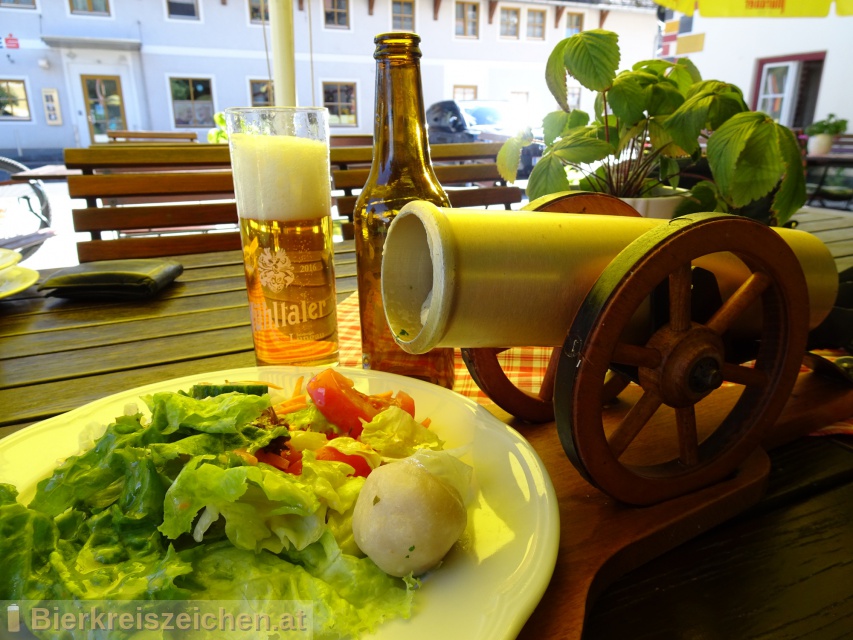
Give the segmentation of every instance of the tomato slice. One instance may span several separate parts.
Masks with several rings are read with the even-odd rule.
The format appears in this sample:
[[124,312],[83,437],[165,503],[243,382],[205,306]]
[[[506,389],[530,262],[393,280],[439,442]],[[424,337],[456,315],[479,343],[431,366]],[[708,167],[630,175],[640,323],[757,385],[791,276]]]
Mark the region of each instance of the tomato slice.
[[353,381],[333,369],[326,369],[312,378],[306,386],[307,392],[321,413],[327,420],[341,429],[350,437],[358,438],[362,431],[362,421],[369,422],[375,415],[391,406],[397,406],[414,417],[415,411],[415,403],[413,398],[403,391],[398,391],[394,397],[369,396],[356,390]]
[[365,458],[357,454],[345,454],[330,446],[323,446],[315,452],[317,460],[323,460],[341,462],[345,463],[353,467],[354,471],[351,475],[363,477],[367,477],[372,470],[369,464]]
[[353,382],[330,367],[311,378],[306,386],[307,392],[318,409],[327,420],[345,431],[347,435],[357,439],[362,430],[362,420],[369,422],[379,411],[370,401],[369,396],[361,393],[353,388]]

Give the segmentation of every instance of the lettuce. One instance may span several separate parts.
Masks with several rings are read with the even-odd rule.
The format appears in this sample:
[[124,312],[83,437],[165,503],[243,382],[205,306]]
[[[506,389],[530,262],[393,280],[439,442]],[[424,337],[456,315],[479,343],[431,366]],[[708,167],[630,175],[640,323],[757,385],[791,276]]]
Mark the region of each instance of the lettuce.
[[[219,460],[211,456],[200,456],[192,459],[184,467],[166,494],[163,523],[158,530],[172,540],[193,530],[197,542],[202,540],[206,529],[221,516],[225,521],[225,534],[235,547],[254,551],[267,550],[276,553],[289,548],[302,549],[318,539],[324,531],[327,509],[331,508],[341,514],[351,512],[364,478],[347,477],[348,464],[312,460],[313,456],[308,450],[303,461],[303,470],[300,476],[286,474],[266,465],[221,468]],[[192,527],[197,514],[205,509],[200,526]]]
[[256,419],[270,406],[269,395],[257,396],[233,392],[201,399],[196,399],[180,393],[163,392],[143,397],[152,414],[151,427],[165,434],[171,433],[183,427],[206,433],[236,433],[239,427]]
[[366,423],[360,436],[361,441],[371,446],[384,457],[391,458],[404,458],[413,454],[419,449],[441,450],[443,443],[436,434],[413,419],[408,413],[397,407],[391,406],[378,414],[368,423]]
[[[198,400],[181,393],[160,393],[144,398],[153,413],[149,423],[140,414],[118,417],[88,451],[64,460],[49,478],[40,481],[29,507],[19,503],[16,488],[0,483],[0,599],[36,600],[254,600],[274,607],[274,600],[312,600],[316,638],[340,638],[372,631],[385,619],[412,615],[412,586],[383,572],[359,551],[352,538],[352,510],[365,479],[348,475],[353,469],[345,463],[315,459],[312,448],[325,442],[325,435],[296,435],[304,441],[301,476],[288,475],[264,464],[249,466],[233,450],[256,451],[275,440],[291,438],[288,425],[264,425],[269,398],[234,393]],[[389,454],[441,445],[436,437],[406,415],[385,417],[374,427],[392,429],[391,435],[373,434]],[[311,407],[288,417],[308,428],[328,431],[329,425]],[[358,453],[359,444],[342,437],[327,443],[346,453]]]

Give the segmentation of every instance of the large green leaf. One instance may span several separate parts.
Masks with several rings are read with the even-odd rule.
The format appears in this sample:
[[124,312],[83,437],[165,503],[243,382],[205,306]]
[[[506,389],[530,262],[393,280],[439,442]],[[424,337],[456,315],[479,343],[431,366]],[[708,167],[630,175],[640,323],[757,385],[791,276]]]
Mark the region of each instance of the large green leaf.
[[521,138],[522,133],[505,141],[498,153],[496,160],[498,171],[501,177],[506,181],[510,183],[515,182],[522,149],[524,145]]
[[683,104],[668,118],[665,126],[676,143],[691,154],[699,148],[698,138],[704,130],[715,130],[732,116],[747,109],[738,91],[733,89],[732,85],[713,80],[701,82],[691,87]]
[[635,73],[623,73],[616,77],[612,87],[607,94],[610,111],[619,118],[624,126],[629,126],[645,118],[646,107],[645,100],[646,96],[642,84],[642,79]]
[[546,145],[552,145],[555,139],[561,138],[568,126],[570,114],[564,111],[556,111],[548,114],[543,118],[543,129],[544,141]]
[[620,54],[617,34],[604,30],[596,29],[581,32],[565,40],[565,44],[563,60],[567,71],[583,86],[593,91],[605,91],[613,84],[620,61]]
[[550,155],[555,155],[564,162],[570,164],[582,164],[594,162],[605,158],[614,152],[613,145],[592,135],[588,129],[574,131],[553,145]]
[[527,197],[531,201],[542,196],[569,190],[570,186],[568,180],[565,167],[559,158],[551,154],[546,154],[534,166],[528,181],[527,190]]
[[766,114],[751,112],[736,114],[722,125],[708,140],[707,154],[712,173],[722,196],[734,207],[741,207],[769,193],[778,183],[783,174],[785,168],[781,158],[775,123]]
[[555,46],[550,55],[546,63],[545,77],[547,86],[561,108],[566,112],[570,111],[567,95],[566,76],[566,68],[563,60],[566,46],[568,39],[564,39]]
[[782,159],[785,166],[785,173],[779,188],[775,195],[772,206],[776,219],[776,224],[783,225],[805,204],[806,196],[805,176],[803,171],[801,151],[795,135],[789,128],[776,124],[776,128]]
[[649,60],[644,60],[636,63],[632,66],[632,70],[638,71],[642,70],[657,75],[665,75],[674,64],[670,62],[662,59],[651,59]]
[[647,110],[649,116],[655,116],[668,115],[674,112],[684,103],[685,99],[681,92],[675,84],[665,80],[649,85],[645,88],[646,95],[645,101]]
[[569,129],[580,127],[584,127],[588,125],[590,120],[589,114],[578,109],[575,109],[570,112],[567,127]]
[[686,93],[692,85],[702,81],[701,75],[698,69],[692,61],[688,58],[683,58],[676,61],[667,74],[667,77],[674,81],[682,92]]

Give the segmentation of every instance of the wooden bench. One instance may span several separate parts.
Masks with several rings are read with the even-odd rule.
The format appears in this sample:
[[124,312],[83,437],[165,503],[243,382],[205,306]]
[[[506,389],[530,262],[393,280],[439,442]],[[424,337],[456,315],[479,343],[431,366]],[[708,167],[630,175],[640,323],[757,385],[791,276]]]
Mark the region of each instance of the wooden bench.
[[826,202],[842,202],[848,210],[853,200],[853,134],[843,134],[835,137],[829,154],[825,156],[807,157],[806,162],[807,166],[806,173],[808,199],[807,204],[811,205],[816,203],[822,206],[826,206]]
[[198,142],[197,132],[193,131],[139,131],[118,130],[106,132],[110,143],[122,141],[125,142],[148,142],[157,140],[161,141],[178,142]]
[[[453,207],[486,207],[498,205],[508,209],[522,201],[524,194],[522,189],[509,185],[500,177],[495,159],[503,143],[475,143],[453,143],[432,145],[430,149],[431,158],[436,176],[446,191]],[[332,178],[335,190],[344,192],[336,197],[338,214],[350,220],[341,227],[345,239],[352,237],[352,218],[357,196],[367,179],[373,153],[372,147],[356,147],[331,149]]]
[[[119,258],[165,256],[240,248],[234,190],[227,145],[194,145],[176,144],[156,146],[107,145],[65,150],[65,166],[70,170],[80,170],[82,175],[68,177],[69,196],[86,200],[86,207],[72,210],[75,231],[90,233],[91,240],[77,242],[78,257],[81,262]],[[473,143],[436,145],[432,149],[437,178],[447,188],[453,207],[500,205],[509,208],[522,200],[523,190],[501,184],[494,160],[500,144]],[[352,237],[351,217],[356,198],[354,192],[364,186],[372,157],[372,146],[343,146],[330,148],[331,171],[339,214],[351,218],[342,231],[346,237]]]

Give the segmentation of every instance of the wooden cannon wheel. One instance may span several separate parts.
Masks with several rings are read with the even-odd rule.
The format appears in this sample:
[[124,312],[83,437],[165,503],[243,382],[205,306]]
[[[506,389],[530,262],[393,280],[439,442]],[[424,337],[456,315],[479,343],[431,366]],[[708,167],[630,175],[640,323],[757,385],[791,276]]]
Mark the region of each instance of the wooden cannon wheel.
[[[808,292],[800,264],[787,244],[770,228],[745,218],[714,214],[694,214],[649,231],[623,250],[602,273],[581,307],[568,334],[557,369],[554,400],[558,432],[566,453],[588,481],[621,502],[639,505],[654,504],[708,486],[728,476],[757,448],[764,432],[779,416],[795,383],[806,347],[808,328]],[[746,265],[748,276],[703,325],[691,320],[691,270],[694,260],[719,252],[731,252]],[[602,395],[606,373],[612,364],[638,368],[642,396],[607,434],[602,417]],[[626,453],[664,404],[675,414],[668,436],[678,443],[676,458],[660,461],[626,460]],[[655,331],[645,344],[635,344],[623,338],[624,330],[652,292],[662,283],[669,288],[668,322]],[[747,314],[756,314],[761,327],[754,367],[727,360],[724,338]],[[705,436],[699,436],[696,405],[725,381],[744,387],[738,400],[718,425],[702,425]]]
[[[553,349],[545,375],[537,392],[533,394],[519,388],[508,378],[499,361],[499,355],[507,349],[501,348],[462,348],[462,357],[475,383],[493,402],[512,415],[527,422],[536,423],[550,422],[554,420],[553,394],[555,374],[560,351],[560,347]],[[606,194],[581,192],[568,192],[540,197],[523,208],[528,211],[629,216],[639,217],[639,213],[620,199]],[[610,397],[615,397],[628,381],[615,375],[610,383]]]

